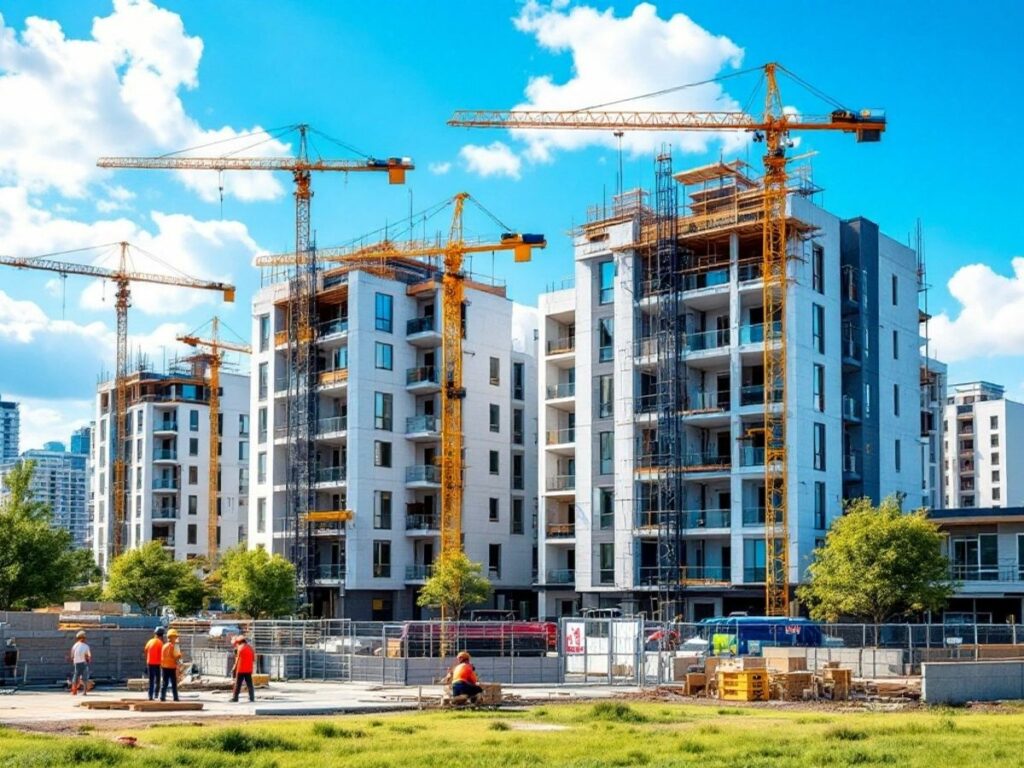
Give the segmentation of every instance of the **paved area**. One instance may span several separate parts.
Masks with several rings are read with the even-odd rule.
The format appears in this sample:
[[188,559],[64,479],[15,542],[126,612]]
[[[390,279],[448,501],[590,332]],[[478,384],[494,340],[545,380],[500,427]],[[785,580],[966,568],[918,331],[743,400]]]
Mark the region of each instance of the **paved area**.
[[[437,701],[442,693],[441,686],[405,687],[355,683],[276,682],[269,687],[256,690],[256,703],[245,702],[231,703],[228,691],[182,691],[181,701],[203,702],[204,710],[160,713],[137,713],[120,710],[88,710],[80,707],[81,697],[74,697],[65,691],[21,691],[0,697],[0,725],[27,726],[48,723],[78,726],[87,722],[166,720],[170,718],[192,721],[207,718],[220,719],[238,717],[322,715],[398,711],[419,708],[421,697],[425,707]],[[633,687],[520,685],[503,687],[503,691],[521,696],[524,702],[569,701],[617,696],[639,690]],[[145,698],[144,694],[120,688],[98,688],[89,694],[88,700],[118,700],[124,698]]]

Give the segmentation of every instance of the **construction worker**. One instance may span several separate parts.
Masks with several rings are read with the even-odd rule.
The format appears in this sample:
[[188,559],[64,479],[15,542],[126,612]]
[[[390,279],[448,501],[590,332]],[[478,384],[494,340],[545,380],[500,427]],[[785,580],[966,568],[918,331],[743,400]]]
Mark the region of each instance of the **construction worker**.
[[255,654],[253,649],[248,643],[244,635],[239,635],[234,640],[236,652],[235,661],[232,670],[235,680],[231,702],[238,702],[242,683],[246,684],[250,703],[254,701],[254,688],[252,674],[254,670]]
[[91,662],[91,650],[86,641],[86,632],[81,630],[76,633],[76,641],[72,647],[71,653],[74,670],[71,685],[71,694],[76,696],[80,685],[84,696],[88,694],[89,666]]
[[178,645],[178,632],[174,629],[167,631],[167,642],[162,645],[161,656],[162,684],[160,694],[160,700],[165,702],[168,684],[170,684],[174,701],[179,701],[177,686],[177,679],[181,655]]
[[165,627],[159,626],[154,631],[154,635],[145,645],[145,656],[148,673],[148,700],[155,700],[159,694],[161,679],[161,669],[162,651],[164,644]]
[[466,651],[461,651],[456,658],[456,664],[452,671],[452,696],[468,696],[471,702],[475,702],[477,696],[483,692],[476,675],[475,669],[471,663],[471,655]]

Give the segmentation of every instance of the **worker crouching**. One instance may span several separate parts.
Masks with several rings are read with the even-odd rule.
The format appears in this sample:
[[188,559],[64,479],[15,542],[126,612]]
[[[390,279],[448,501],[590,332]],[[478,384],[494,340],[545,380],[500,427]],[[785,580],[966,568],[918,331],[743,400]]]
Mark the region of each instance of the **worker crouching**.
[[479,683],[474,667],[471,663],[471,656],[467,651],[461,651],[456,658],[456,664],[452,671],[452,696],[468,696],[471,702],[476,703],[476,698],[484,691]]

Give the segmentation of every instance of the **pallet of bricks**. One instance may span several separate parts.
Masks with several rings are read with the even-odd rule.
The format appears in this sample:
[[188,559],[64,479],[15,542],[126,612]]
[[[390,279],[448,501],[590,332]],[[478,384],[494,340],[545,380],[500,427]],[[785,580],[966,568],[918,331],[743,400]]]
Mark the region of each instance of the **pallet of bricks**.
[[766,701],[770,698],[769,678],[764,659],[759,657],[744,657],[721,662],[716,667],[716,684],[718,699],[730,701]]
[[825,697],[834,700],[845,700],[849,698],[852,681],[852,670],[840,667],[839,662],[827,662],[818,675],[807,669],[807,658],[805,649],[797,648],[779,648],[767,647],[763,649],[764,659],[769,676],[770,689],[772,698],[788,701],[799,701],[804,699]]

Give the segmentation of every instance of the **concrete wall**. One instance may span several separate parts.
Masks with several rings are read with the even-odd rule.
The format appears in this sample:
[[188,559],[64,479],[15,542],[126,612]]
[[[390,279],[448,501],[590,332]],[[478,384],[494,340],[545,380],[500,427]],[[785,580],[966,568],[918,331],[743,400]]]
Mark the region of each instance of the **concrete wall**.
[[960,704],[970,701],[992,701],[1008,699],[1024,699],[1024,661],[990,661],[979,662],[926,663],[922,665],[922,700],[931,704]]

